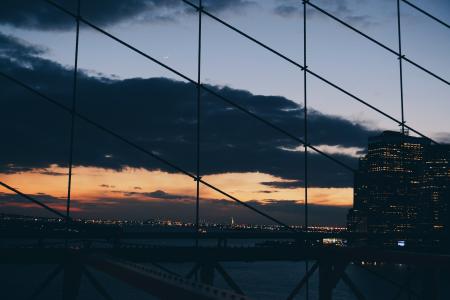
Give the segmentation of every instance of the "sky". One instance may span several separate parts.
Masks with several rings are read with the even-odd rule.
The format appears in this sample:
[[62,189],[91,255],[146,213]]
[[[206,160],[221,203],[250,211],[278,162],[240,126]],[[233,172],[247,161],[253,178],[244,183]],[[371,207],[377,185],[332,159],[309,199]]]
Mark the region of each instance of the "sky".
[[[126,48],[82,23],[80,27],[77,111],[186,170],[195,174],[196,150],[196,86]],[[302,224],[304,209],[304,154],[302,146],[204,91],[201,95],[201,171],[204,180],[234,196],[290,224]],[[194,219],[195,183],[191,178],[181,174],[78,119],[75,124],[73,198],[72,212],[74,216],[142,219],[149,218],[168,218],[190,221]],[[211,89],[303,139],[303,71],[204,15],[202,25],[201,81]],[[2,144],[0,148],[0,180],[64,212],[67,189],[67,163],[69,155],[70,114],[40,99],[7,80],[0,78]],[[21,80],[63,104],[71,106],[74,58],[75,21],[43,1],[22,1],[3,2],[0,14],[0,70]],[[307,64],[309,69],[396,118],[401,119],[398,58],[311,7],[307,11]],[[194,9],[178,0],[90,1],[81,0],[81,13],[84,18],[194,80],[197,76],[198,16]],[[398,125],[314,77],[308,76],[309,141],[321,151],[355,168],[367,145],[367,138],[384,130],[398,130]],[[303,65],[303,13],[300,1],[204,0],[204,9]],[[408,125],[441,142],[450,142],[450,87],[404,61],[403,65],[405,118]],[[312,224],[344,225],[347,209],[353,204],[352,173],[324,157],[312,152],[309,156],[309,210]],[[450,77],[450,30],[401,3],[403,52],[405,56],[448,81]],[[398,50],[396,1],[315,0],[311,2],[330,12],[394,50]],[[203,186],[201,190],[201,220],[227,222],[233,217],[237,223],[267,223],[264,219],[235,204],[225,196]],[[0,188],[0,212],[28,214],[46,214],[42,210]],[[410,1],[446,22],[450,23],[450,3],[444,0],[422,1]],[[60,0],[59,4],[71,11],[76,11],[76,1]]]

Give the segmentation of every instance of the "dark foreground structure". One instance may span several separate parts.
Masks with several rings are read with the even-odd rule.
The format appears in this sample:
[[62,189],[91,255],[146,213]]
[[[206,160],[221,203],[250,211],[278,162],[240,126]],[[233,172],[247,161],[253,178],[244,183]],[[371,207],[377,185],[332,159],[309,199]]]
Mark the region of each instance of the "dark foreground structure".
[[[243,232],[222,232],[200,235],[199,245],[185,246],[158,245],[158,239],[178,241],[195,241],[196,233],[137,233],[133,234],[93,231],[87,231],[61,236],[61,232],[22,232],[15,235],[3,235],[2,239],[8,239],[13,244],[15,239],[21,245],[0,247],[0,264],[53,265],[55,269],[41,279],[41,284],[34,290],[29,292],[31,299],[37,299],[61,273],[63,277],[62,294],[64,300],[73,300],[78,299],[82,278],[86,278],[104,299],[116,299],[109,291],[108,286],[103,286],[90,269],[102,272],[135,288],[162,299],[249,299],[241,287],[242,282],[237,281],[229,274],[222,264],[229,262],[278,262],[287,261],[308,263],[309,267],[302,278],[298,278],[298,283],[292,287],[290,292],[280,298],[294,299],[303,290],[308,289],[308,282],[314,275],[318,280],[318,299],[332,299],[334,290],[340,281],[351,291],[356,299],[372,299],[355,284],[355,278],[351,278],[347,270],[350,265],[363,269],[377,280],[386,282],[393,287],[396,299],[405,296],[409,299],[445,299],[445,295],[439,295],[439,271],[450,271],[450,256],[436,253],[413,251],[401,251],[397,249],[366,247],[341,247],[324,245],[320,242],[333,237],[343,239],[364,238],[354,234],[344,233]],[[375,264],[394,265],[407,265],[409,271],[406,283],[401,277],[393,280],[373,268]],[[164,267],[164,263],[193,263],[193,268],[186,274],[177,273]],[[227,241],[237,239],[274,241],[250,246],[229,246]],[[228,285],[228,289],[218,288],[214,285],[219,276]],[[38,243],[23,242],[38,239]],[[413,279],[416,284],[412,286]]]

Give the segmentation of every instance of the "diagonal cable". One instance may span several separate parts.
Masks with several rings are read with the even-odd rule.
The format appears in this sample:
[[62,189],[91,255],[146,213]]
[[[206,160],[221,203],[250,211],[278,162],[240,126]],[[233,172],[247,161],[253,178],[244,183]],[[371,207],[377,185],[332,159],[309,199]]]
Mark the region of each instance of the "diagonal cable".
[[[80,17],[80,21],[103,34],[107,36],[133,51],[148,59],[179,76],[185,80],[195,85],[199,84],[194,80],[147,54],[126,42],[120,39],[90,22],[82,17]],[[202,84],[201,83],[201,88],[206,91],[247,114],[271,127],[303,145],[306,143],[300,138],[292,134],[278,126],[252,112],[240,105],[216,92],[212,89]],[[311,145],[308,145],[309,148],[333,161],[347,169],[353,172],[355,172],[354,168]],[[74,17],[76,16],[66,9],[50,0],[44,0],[62,11]]]
[[[187,171],[166,160],[153,152],[149,151],[133,142],[120,135],[100,124],[77,112],[74,112],[75,116],[76,116],[84,121],[101,130],[106,132],[111,135],[127,144],[148,155],[171,167],[176,170],[194,179],[197,178]],[[67,112],[71,113],[71,108],[51,98],[37,90],[22,82],[0,71],[0,75],[24,88],[29,91],[39,96],[43,99],[60,108]]]
[[[397,123],[397,124],[402,125],[402,122],[372,105],[360,98],[335,84],[321,76],[308,69],[306,71],[310,74],[311,74],[320,79],[331,86],[332,86],[343,93],[349,96],[355,100],[361,103],[382,115]],[[434,143],[435,144],[439,144],[438,142],[429,137],[408,125],[404,124],[404,127],[424,138]]]
[[[184,79],[194,84],[198,85],[199,84],[187,76],[163,63],[140,50],[109,33],[81,17],[78,19],[85,24],[125,46],[130,49],[163,67]],[[303,140],[291,134],[278,126],[251,112],[243,107],[224,97],[202,84],[201,88],[213,94],[242,111],[270,126],[302,144],[306,144]],[[379,112],[400,124],[402,123],[391,116],[372,106],[361,99],[340,88],[309,70],[307,72],[328,83],[364,104],[373,109],[375,109]],[[321,151],[312,145],[306,145],[320,154],[331,159],[342,166],[354,172],[354,169],[346,164]],[[48,3],[73,17],[77,17],[73,13],[50,0],[44,0]],[[412,131],[434,142],[433,140],[406,125],[404,125]],[[284,58],[292,62],[291,60],[275,51],[271,51]],[[261,45],[263,44],[254,39],[252,40]],[[269,47],[264,45],[264,48],[271,50]],[[194,178],[196,177],[189,173],[189,176]],[[298,64],[295,63],[298,67],[304,68]],[[240,30],[239,33],[244,34]],[[244,35],[249,38],[251,36]],[[152,157],[156,154],[152,153]],[[191,6],[196,6],[191,3]],[[180,169],[177,166],[176,169]],[[207,13],[202,9],[203,12]]]
[[305,1],[308,5],[312,7],[341,24],[362,36],[395,55],[400,59],[404,60],[416,67],[432,76],[448,85],[450,85],[449,81],[434,73],[426,68],[407,58],[406,56],[402,55],[396,51],[361,31],[339,18],[330,13],[309,1]]
[[[196,81],[147,54],[126,42],[109,33],[80,16],[80,21],[81,21],[92,28],[107,36],[135,52],[188,81],[196,85],[198,85]],[[202,85],[202,89],[211,93],[233,106],[275,129],[304,145],[304,141],[276,125],[260,117],[225,97]],[[402,122],[365,101],[333,83],[307,68],[307,72],[312,75],[351,97],[361,103],[395,122],[401,126]],[[355,171],[353,168],[325,153],[312,145],[308,145],[308,147],[325,157],[329,158],[349,170]],[[405,124],[404,127],[438,145],[439,143],[424,134]],[[265,45],[263,46],[265,48],[299,67],[303,70],[303,66],[299,65],[278,52]],[[44,0],[55,7],[68,14],[74,17],[77,17],[73,13],[50,0]],[[227,24],[228,27],[261,45],[262,44],[231,25]],[[210,16],[210,14],[204,10],[202,10],[204,14]],[[199,9],[201,9],[195,5],[190,2],[190,5]]]
[[400,0],[404,3],[415,9],[425,15],[441,24],[449,29],[450,29],[450,25],[434,16],[426,11],[417,6],[406,0]]
[[[95,25],[82,17],[78,18],[84,23],[94,29],[107,36],[128,48],[168,70],[186,80],[194,84],[198,84],[196,81],[156,59]],[[211,17],[231,29],[251,40],[280,57],[295,65],[303,70],[304,67],[275,50],[251,37],[233,26],[221,20],[203,9],[188,1],[182,0],[182,1],[199,10],[201,9],[203,13]],[[334,84],[311,70],[307,69],[306,71],[310,74],[330,85],[361,103],[390,119],[401,126],[402,122],[393,117],[342,88]],[[203,89],[217,96],[223,100],[227,99],[228,103],[249,114],[255,117],[256,115],[252,113],[228,99],[220,95],[212,90],[202,85]],[[46,2],[67,14],[71,15],[72,17],[76,18],[77,16],[68,10],[50,0],[43,0]],[[411,131],[436,144],[439,143],[406,124],[404,126]],[[331,157],[318,149],[311,145],[307,145],[313,150],[329,158]],[[373,39],[346,23],[342,21],[347,26],[348,26],[377,43],[379,42]],[[269,124],[273,128],[280,131],[280,128],[268,121],[263,122]],[[397,55],[397,52],[380,43],[384,48]],[[306,143],[298,138],[294,139],[302,144]],[[415,63],[403,56],[404,60],[414,64]],[[346,168],[355,171],[352,167],[346,165]],[[307,4],[312,5],[309,1],[305,1]],[[284,130],[281,130],[284,134],[288,133]],[[341,21],[334,16],[330,15],[332,17],[340,21]],[[261,121],[263,118],[257,118]],[[338,163],[343,165],[344,163]]]
[[233,106],[239,110],[252,117],[281,133],[293,140],[303,145],[305,145],[319,154],[329,159],[345,168],[350,171],[355,172],[356,170],[352,167],[338,159],[337,159],[330,155],[322,151],[316,147],[310,144],[308,144],[302,139],[298,137],[284,129],[260,116],[254,113],[240,105],[216,92],[212,89],[202,84],[202,88],[223,101]]
[[181,0],[185,3],[193,8],[197,10],[201,10],[203,14],[204,14],[218,22],[228,28],[236,32],[269,51],[274,54],[282,58],[287,61],[303,70],[303,66],[276,50],[268,46],[256,39],[242,31],[228,23],[224,21],[218,17],[210,13],[203,8],[201,8],[191,2],[186,0]]
[[47,205],[36,199],[35,198],[23,193],[16,189],[1,181],[0,180],[0,185],[9,190],[17,194],[33,203],[34,203],[55,214],[64,219],[70,220],[70,217],[69,217],[58,211],[52,208]]
[[277,224],[282,226],[288,229],[293,232],[297,232],[298,231],[294,229],[288,225],[267,214],[263,212],[243,201],[223,191],[211,184],[210,184],[202,179],[198,180],[206,186],[222,194],[227,197],[244,206],[249,209],[254,211]]
[[[203,13],[208,16],[244,37],[266,49],[272,53],[304,71],[304,66],[298,63],[284,55],[247,34],[230,24],[222,20],[216,16],[203,9]],[[359,97],[355,95],[341,87],[333,83],[322,76],[312,71],[308,68],[306,68],[306,72],[336,89],[371,109],[389,119],[400,125],[403,123],[394,117],[384,112],[380,109],[370,104]],[[424,138],[438,145],[438,143],[429,137],[415,129],[405,124],[404,123],[404,127]],[[198,6],[186,0],[181,0],[185,3],[196,9],[200,9]],[[309,147],[317,152],[319,152],[311,147]],[[406,60],[405,56],[403,59]]]

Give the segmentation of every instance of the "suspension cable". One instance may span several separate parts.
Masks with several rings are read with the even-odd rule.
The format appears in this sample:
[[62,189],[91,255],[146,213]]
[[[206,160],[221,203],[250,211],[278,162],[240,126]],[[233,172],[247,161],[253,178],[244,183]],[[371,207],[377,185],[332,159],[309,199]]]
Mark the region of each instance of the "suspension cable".
[[195,217],[196,239],[196,246],[198,246],[199,238],[199,211],[200,189],[200,154],[201,156],[200,150],[201,126],[200,122],[201,114],[201,57],[202,35],[202,0],[199,0],[198,21],[198,47],[197,70],[197,121],[196,152],[196,213]]
[[[400,55],[398,52],[389,47],[359,30],[341,19],[328,12],[320,7],[314,4],[310,1],[306,1],[308,5],[314,8],[318,11],[329,17],[348,28],[369,40],[393,54],[399,57]],[[414,66],[425,72],[439,80],[448,85],[450,85],[449,81],[441,77],[415,62],[409,59],[405,55],[402,59],[408,62]]]
[[[309,220],[308,201],[308,149],[307,145],[309,140],[308,137],[308,118],[307,85],[307,68],[308,70],[307,61],[307,15],[306,11],[307,9],[306,2],[309,0],[303,0],[303,63],[304,69],[303,67],[304,90],[303,88],[304,96],[304,137],[305,141],[304,150],[304,228],[305,232],[308,232],[309,227],[308,218]],[[309,300],[309,277],[307,277],[305,285],[305,296],[306,300]],[[305,274],[309,274],[309,262],[306,258],[305,263]],[[310,244],[306,243],[307,248]]]
[[450,29],[450,25],[443,21],[439,19],[422,9],[417,6],[406,0],[400,0],[403,2],[413,8],[425,15],[443,25],[449,29]]
[[402,63],[403,59],[402,50],[401,27],[401,25],[400,0],[397,0],[397,18],[398,40],[398,48],[399,54],[398,58],[399,62],[399,71],[400,87],[400,91],[401,113],[401,122],[402,120],[401,129],[402,135],[406,134],[405,133],[405,122],[404,107],[404,103],[403,82],[403,68]]
[[36,204],[42,207],[48,211],[59,216],[60,217],[64,219],[69,219],[67,216],[60,212],[52,208],[40,201],[36,199],[35,198],[23,193],[9,185],[1,181],[0,180],[0,185],[9,190],[17,194],[31,202]]
[[[80,21],[103,34],[107,36],[135,52],[175,74],[195,85],[197,85],[196,81],[167,65],[155,58],[147,54],[119,38],[93,24],[82,17],[80,17]],[[206,91],[241,111],[264,123],[295,141],[303,145],[306,143],[300,138],[280,127],[254,113],[217,92],[201,83],[201,88]],[[325,153],[312,145],[308,145],[309,148],[326,157],[350,171],[355,172],[355,169],[349,165]],[[74,14],[50,0],[44,0],[67,14],[74,16]],[[400,120],[395,122],[400,123]],[[396,118],[390,117],[394,120]],[[307,71],[311,74],[311,71]]]
[[78,0],[77,3],[76,28],[75,54],[74,63],[73,77],[72,98],[71,117],[70,138],[69,162],[68,171],[67,201],[66,206],[66,211],[67,221],[70,216],[71,195],[72,185],[72,180],[73,158],[74,146],[75,124],[75,117],[74,113],[76,112],[77,88],[78,74],[78,61],[79,41],[80,21],[79,23],[81,0]]
[[[300,64],[287,57],[276,50],[261,42],[228,23],[222,20],[216,16],[203,9],[203,13],[208,16],[230,29],[243,36],[244,37],[266,49],[272,53],[286,61],[299,68],[303,71],[304,67]],[[322,76],[314,72],[309,68],[307,68],[306,72],[350,97],[380,114],[400,125],[403,123],[401,121],[379,109],[341,87],[333,83]],[[407,128],[411,131],[428,140],[436,144],[440,144],[424,134],[405,124],[405,128]],[[194,4],[186,0],[181,0],[192,7],[197,9],[199,7]],[[408,58],[403,57],[404,61]]]

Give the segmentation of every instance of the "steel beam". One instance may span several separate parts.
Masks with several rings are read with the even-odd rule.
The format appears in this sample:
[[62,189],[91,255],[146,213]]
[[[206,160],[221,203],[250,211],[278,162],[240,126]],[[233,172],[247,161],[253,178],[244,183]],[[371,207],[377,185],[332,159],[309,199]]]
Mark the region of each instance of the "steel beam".
[[339,281],[340,281],[349,262],[340,260],[334,261],[328,257],[323,259],[319,260],[319,300],[331,300],[332,298],[333,291]]
[[249,298],[230,291],[216,288],[210,285],[204,284],[178,276],[173,275],[165,272],[129,262],[102,256],[93,256],[88,260],[88,264],[100,271],[108,274],[114,277],[154,296],[164,299],[229,299],[244,300]]

